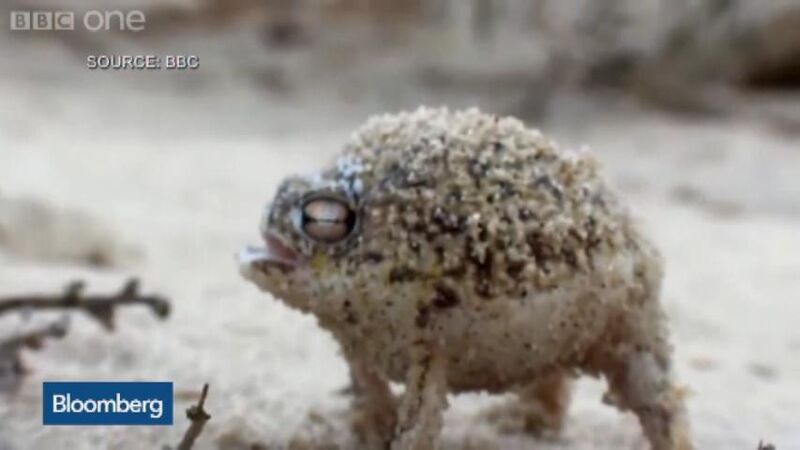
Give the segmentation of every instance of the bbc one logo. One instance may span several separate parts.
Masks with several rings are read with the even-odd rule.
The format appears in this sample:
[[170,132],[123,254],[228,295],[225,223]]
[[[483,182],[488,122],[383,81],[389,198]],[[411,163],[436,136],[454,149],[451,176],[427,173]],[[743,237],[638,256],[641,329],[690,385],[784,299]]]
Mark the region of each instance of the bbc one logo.
[[86,30],[91,32],[106,31],[126,31],[139,32],[144,30],[146,19],[144,12],[137,10],[125,12],[117,10],[109,11],[91,10],[78,14],[72,11],[54,11],[39,10],[35,11],[10,11],[10,30],[15,31],[68,31],[73,30],[78,26],[82,26]]

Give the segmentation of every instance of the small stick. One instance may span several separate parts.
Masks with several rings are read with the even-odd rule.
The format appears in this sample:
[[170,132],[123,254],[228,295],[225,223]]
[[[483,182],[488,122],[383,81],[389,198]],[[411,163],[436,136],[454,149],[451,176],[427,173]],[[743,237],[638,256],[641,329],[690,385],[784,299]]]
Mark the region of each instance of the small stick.
[[4,298],[0,298],[0,315],[17,309],[82,309],[101,324],[107,331],[113,331],[115,323],[114,319],[116,307],[121,305],[138,304],[143,304],[150,307],[156,316],[163,319],[170,314],[170,305],[167,299],[157,295],[144,296],[139,293],[139,281],[135,278],[130,278],[118,293],[111,295],[84,295],[85,282],[77,280],[69,283],[62,295],[32,295]]
[[68,330],[68,321],[66,316],[41,328],[30,331],[10,338],[4,341],[0,341],[0,378],[10,377],[15,379],[25,374],[27,370],[22,360],[21,352],[24,348],[37,349],[41,349],[46,338],[54,338],[59,339],[65,336]]
[[191,450],[197,437],[200,435],[206,423],[211,417],[204,409],[204,403],[206,399],[209,387],[207,382],[203,387],[201,395],[197,405],[193,405],[186,410],[186,416],[192,423],[185,433],[181,441],[177,446],[177,450]]

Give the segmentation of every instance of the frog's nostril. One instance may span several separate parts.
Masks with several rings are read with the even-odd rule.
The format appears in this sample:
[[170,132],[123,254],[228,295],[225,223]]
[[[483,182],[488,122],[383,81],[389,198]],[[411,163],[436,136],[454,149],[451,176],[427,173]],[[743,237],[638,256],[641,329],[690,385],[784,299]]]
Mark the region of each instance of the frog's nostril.
[[269,221],[272,209],[272,204],[267,204],[263,209],[259,223],[259,229],[263,236],[268,232],[269,225]]

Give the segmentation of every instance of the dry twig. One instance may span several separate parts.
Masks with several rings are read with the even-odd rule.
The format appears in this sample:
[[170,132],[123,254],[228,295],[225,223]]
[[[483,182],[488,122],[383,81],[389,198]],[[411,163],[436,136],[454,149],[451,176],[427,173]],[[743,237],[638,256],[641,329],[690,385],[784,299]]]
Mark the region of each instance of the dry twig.
[[27,369],[22,361],[21,352],[24,348],[39,349],[43,346],[44,340],[48,338],[55,338],[60,339],[66,335],[68,328],[68,322],[66,316],[59,320],[37,329],[32,330],[16,336],[4,341],[0,341],[0,388],[4,383],[2,381],[13,381],[27,373]]
[[[139,294],[139,281],[132,277],[117,294],[109,295],[83,295],[85,283],[81,281],[72,281],[61,295],[28,295],[4,298],[0,298],[0,315],[14,311],[41,310],[53,309],[57,310],[76,309],[83,310],[102,325],[108,331],[114,331],[116,308],[121,305],[142,304],[149,306],[158,317],[163,318],[167,317],[170,311],[170,304],[165,298],[156,295],[144,296]],[[0,390],[14,385],[27,371],[22,360],[22,349],[41,349],[45,338],[61,338],[67,334],[67,316],[42,328],[15,335],[0,341]]]
[[206,423],[211,417],[204,409],[204,403],[206,399],[209,387],[208,383],[204,384],[200,398],[197,404],[190,407],[186,410],[186,416],[191,422],[190,426],[185,433],[181,441],[178,445],[176,450],[191,450],[195,441],[201,433]]
[[139,294],[139,281],[135,278],[130,278],[118,293],[113,295],[84,295],[85,282],[81,281],[72,281],[61,295],[32,295],[4,298],[0,298],[0,315],[14,310],[37,309],[82,309],[109,331],[114,331],[115,310],[117,306],[133,304],[143,304],[149,306],[160,319],[168,316],[170,311],[169,302],[163,297],[156,295],[145,296]]

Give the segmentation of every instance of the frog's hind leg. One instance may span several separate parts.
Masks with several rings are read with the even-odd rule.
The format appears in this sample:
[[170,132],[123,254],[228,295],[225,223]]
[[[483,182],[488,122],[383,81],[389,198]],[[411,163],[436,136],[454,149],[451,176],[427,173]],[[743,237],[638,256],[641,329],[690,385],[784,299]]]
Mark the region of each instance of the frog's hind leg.
[[647,252],[650,256],[634,258],[633,272],[639,283],[638,288],[629,287],[615,303],[613,295],[606,299],[621,306],[613,315],[609,316],[606,329],[597,345],[586,354],[583,369],[590,373],[601,374],[607,379],[609,389],[603,400],[622,410],[633,412],[639,420],[644,434],[650,443],[652,450],[689,450],[693,448],[686,409],[684,405],[684,391],[675,384],[672,371],[672,348],[670,344],[667,319],[660,302],[660,289],[662,274],[660,259],[652,248],[644,242],[639,242],[640,249]]
[[606,378],[609,388],[604,400],[624,411],[631,411],[636,415],[653,450],[692,450],[688,420],[683,399],[683,390],[676,386],[672,374],[672,349],[669,344],[665,316],[657,302],[650,299],[638,314],[629,313],[614,323],[614,328],[609,330],[611,339],[597,349],[590,358],[594,373],[600,373]]
[[526,432],[536,436],[555,436],[561,431],[571,398],[572,377],[567,371],[554,371],[520,388],[516,393],[517,397],[511,404],[503,405],[492,410],[488,414],[488,419],[495,424],[501,432],[508,433]]
[[604,372],[609,384],[609,390],[604,400],[622,410],[629,410],[636,414],[649,441],[653,450],[689,450],[693,448],[689,436],[689,428],[681,390],[674,385],[667,367],[658,361],[659,358],[649,351],[635,350],[630,353],[625,360],[605,368]]

